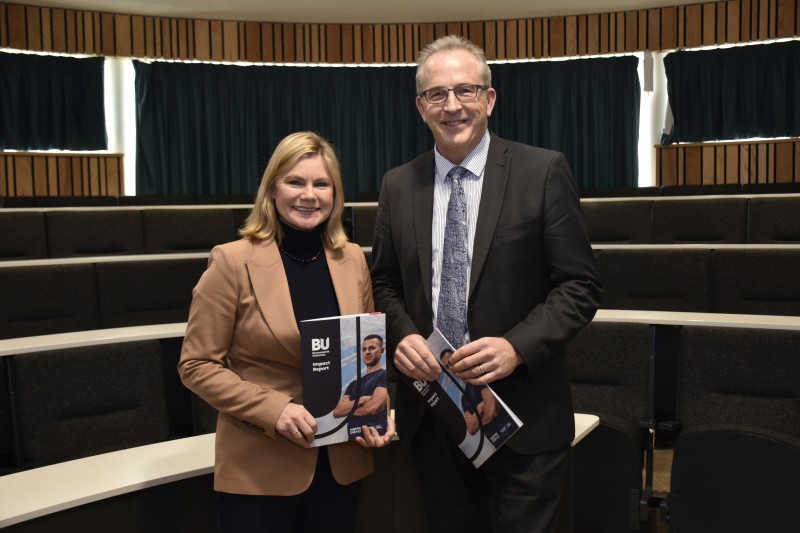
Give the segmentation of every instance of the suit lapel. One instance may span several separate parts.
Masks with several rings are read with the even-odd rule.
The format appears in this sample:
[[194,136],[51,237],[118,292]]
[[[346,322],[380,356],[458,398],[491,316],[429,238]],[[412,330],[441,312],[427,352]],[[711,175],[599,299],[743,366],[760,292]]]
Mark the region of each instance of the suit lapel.
[[482,187],[481,198],[473,247],[470,280],[470,295],[479,278],[487,257],[499,218],[505,195],[509,173],[511,159],[506,141],[492,133]]
[[284,347],[287,351],[299,359],[300,335],[293,310],[288,283],[278,247],[272,240],[267,243],[258,243],[254,245],[253,255],[246,262],[246,266],[257,304],[272,334]]
[[421,281],[428,308],[431,309],[431,294],[432,290],[431,283],[432,241],[432,221],[435,169],[434,156],[432,150],[416,161],[418,164],[411,175],[416,182],[413,187],[413,211],[414,231],[421,275]]

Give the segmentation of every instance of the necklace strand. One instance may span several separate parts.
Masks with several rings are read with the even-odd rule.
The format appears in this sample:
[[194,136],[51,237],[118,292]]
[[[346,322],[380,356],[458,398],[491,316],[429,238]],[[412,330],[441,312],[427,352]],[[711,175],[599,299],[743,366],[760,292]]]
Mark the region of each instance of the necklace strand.
[[315,261],[319,258],[323,251],[324,246],[321,246],[317,253],[308,259],[300,258],[293,255],[284,249],[285,248],[280,247],[279,250],[288,257],[293,260],[302,263],[309,263]]

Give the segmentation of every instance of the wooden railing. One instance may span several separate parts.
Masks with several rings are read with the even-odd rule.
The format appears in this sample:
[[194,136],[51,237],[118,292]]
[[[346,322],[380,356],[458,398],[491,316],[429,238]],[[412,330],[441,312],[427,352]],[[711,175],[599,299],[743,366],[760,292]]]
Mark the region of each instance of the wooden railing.
[[163,17],[83,11],[0,2],[0,47],[29,50],[125,57],[223,61],[339,63],[413,63],[421,47],[446,33],[460,33],[486,49],[488,59],[508,59],[577,56],[650,50],[662,50],[793,37],[800,33],[800,0],[729,0],[670,7],[580,15],[467,22],[375,24],[324,24],[230,21]]
[[53,153],[0,152],[0,196],[115,196],[124,194],[123,154]]

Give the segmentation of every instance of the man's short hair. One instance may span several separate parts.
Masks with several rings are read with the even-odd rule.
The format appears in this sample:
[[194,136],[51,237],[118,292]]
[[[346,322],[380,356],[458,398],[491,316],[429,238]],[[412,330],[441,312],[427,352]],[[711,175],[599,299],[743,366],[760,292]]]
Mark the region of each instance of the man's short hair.
[[377,334],[371,334],[366,336],[365,336],[363,340],[364,342],[371,339],[376,339],[379,343],[382,348],[384,346],[384,342],[383,337]]

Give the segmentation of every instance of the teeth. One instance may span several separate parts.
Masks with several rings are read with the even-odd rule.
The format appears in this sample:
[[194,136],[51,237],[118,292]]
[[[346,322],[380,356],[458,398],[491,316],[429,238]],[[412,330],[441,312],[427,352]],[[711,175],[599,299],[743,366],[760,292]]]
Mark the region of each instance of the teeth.
[[312,212],[317,211],[315,210],[317,209],[313,208],[295,207],[296,210],[304,212]]

